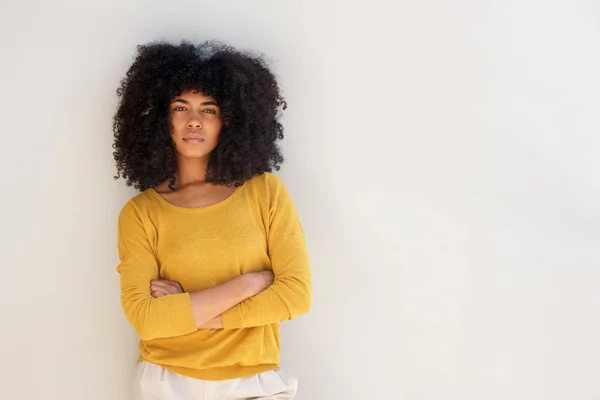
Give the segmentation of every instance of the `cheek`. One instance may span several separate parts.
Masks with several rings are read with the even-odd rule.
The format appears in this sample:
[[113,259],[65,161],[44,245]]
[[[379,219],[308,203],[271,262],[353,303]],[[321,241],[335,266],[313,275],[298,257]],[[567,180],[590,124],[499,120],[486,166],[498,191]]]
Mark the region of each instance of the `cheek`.
[[173,133],[175,131],[181,130],[183,128],[185,128],[186,124],[185,120],[181,116],[177,117],[176,115],[172,117],[171,116],[170,122]]
[[220,128],[220,127],[222,124],[222,122],[220,118],[216,116],[210,116],[206,118],[204,122],[207,124],[208,124],[214,128]]
[[223,125],[221,121],[217,119],[213,120],[207,121],[205,121],[204,126],[207,131],[210,131],[211,135],[212,136],[216,138],[220,133]]

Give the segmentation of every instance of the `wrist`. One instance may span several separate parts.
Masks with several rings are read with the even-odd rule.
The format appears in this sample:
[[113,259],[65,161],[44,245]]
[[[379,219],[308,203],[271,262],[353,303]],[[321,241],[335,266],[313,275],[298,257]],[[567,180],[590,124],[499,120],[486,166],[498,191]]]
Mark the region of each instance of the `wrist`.
[[201,325],[200,329],[223,329],[223,320],[222,315],[219,315],[206,323],[202,326]]

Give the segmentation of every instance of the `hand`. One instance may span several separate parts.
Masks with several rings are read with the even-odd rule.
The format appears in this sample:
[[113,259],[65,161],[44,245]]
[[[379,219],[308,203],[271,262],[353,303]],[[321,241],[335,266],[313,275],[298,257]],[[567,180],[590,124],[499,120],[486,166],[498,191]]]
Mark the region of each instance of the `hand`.
[[263,291],[273,284],[274,280],[274,276],[273,271],[269,270],[264,270],[264,271],[245,274],[244,277],[246,277],[249,289],[253,296]]
[[184,293],[183,289],[179,283],[175,281],[172,281],[163,279],[151,280],[151,295],[156,298],[161,297],[167,295]]

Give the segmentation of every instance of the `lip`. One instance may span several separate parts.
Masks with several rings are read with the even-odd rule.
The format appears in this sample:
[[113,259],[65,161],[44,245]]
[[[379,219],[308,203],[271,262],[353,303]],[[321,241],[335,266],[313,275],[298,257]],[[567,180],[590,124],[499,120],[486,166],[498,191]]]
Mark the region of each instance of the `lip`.
[[204,140],[203,138],[187,137],[183,139],[183,140],[188,143],[200,143],[204,142]]
[[189,143],[200,143],[204,142],[204,138],[197,132],[191,132],[183,138],[183,140]]

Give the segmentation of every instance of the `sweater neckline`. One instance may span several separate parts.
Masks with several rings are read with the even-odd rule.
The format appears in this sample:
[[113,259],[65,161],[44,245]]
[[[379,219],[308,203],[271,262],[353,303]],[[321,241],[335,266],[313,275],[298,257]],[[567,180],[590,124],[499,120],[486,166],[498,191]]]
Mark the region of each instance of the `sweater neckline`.
[[243,189],[248,183],[248,180],[241,186],[236,188],[229,196],[222,200],[216,203],[203,207],[185,207],[179,206],[169,202],[152,187],[148,189],[148,192],[159,200],[163,204],[168,207],[177,210],[187,212],[202,212],[211,210],[222,206],[227,204],[233,200]]

